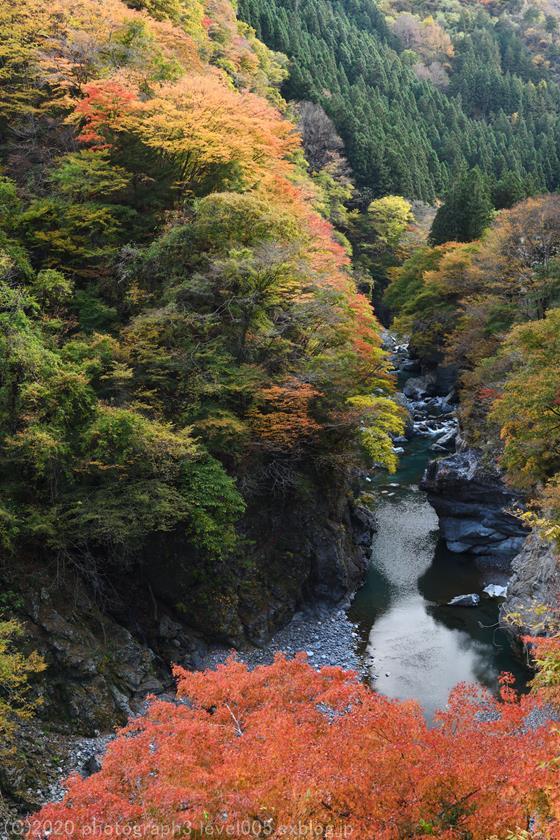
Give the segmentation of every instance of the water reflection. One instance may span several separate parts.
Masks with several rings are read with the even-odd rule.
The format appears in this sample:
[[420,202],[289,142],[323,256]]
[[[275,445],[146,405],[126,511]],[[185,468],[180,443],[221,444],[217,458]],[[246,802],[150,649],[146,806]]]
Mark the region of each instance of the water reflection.
[[357,595],[349,615],[361,627],[362,647],[375,688],[390,697],[419,700],[430,718],[436,709],[445,705],[450,690],[459,682],[468,681],[495,688],[500,671],[511,670],[523,684],[527,673],[513,655],[506,640],[497,629],[498,601],[484,598],[478,608],[450,608],[445,603],[455,595],[480,591],[489,582],[501,582],[497,574],[477,571],[471,558],[450,554],[438,538],[437,517],[424,495],[417,490],[417,482],[428,457],[428,443],[415,441],[412,445],[410,455],[403,459],[403,468],[395,479],[380,486],[379,491],[385,491],[376,510],[378,530],[374,540],[372,565],[364,585]]

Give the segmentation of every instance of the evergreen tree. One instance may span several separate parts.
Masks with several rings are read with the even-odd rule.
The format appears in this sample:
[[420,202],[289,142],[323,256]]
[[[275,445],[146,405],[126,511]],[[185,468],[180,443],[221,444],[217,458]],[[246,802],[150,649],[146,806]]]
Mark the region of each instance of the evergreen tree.
[[487,180],[476,166],[473,170],[463,172],[447,193],[444,203],[439,208],[433,223],[430,234],[430,240],[433,245],[438,245],[449,241],[464,242],[469,242],[480,237],[493,218],[493,205]]
[[[541,190],[555,190],[560,184],[560,165],[557,148],[560,131],[560,89],[541,61],[537,66],[527,45],[507,20],[495,20],[493,7],[466,10],[458,21],[450,15],[449,31],[454,34],[453,57],[445,56],[449,85],[443,88],[433,82],[423,56],[427,27],[423,26],[421,16],[434,10],[422,2],[416,18],[420,42],[411,46],[390,30],[383,15],[372,0],[240,0],[239,12],[274,49],[286,52],[291,60],[291,73],[283,90],[288,99],[309,100],[321,105],[336,125],[360,189],[372,198],[392,193],[431,202],[450,188],[450,173],[478,166],[491,183],[501,181],[508,169],[518,174],[524,184],[534,175]],[[445,20],[445,8],[438,19]]]

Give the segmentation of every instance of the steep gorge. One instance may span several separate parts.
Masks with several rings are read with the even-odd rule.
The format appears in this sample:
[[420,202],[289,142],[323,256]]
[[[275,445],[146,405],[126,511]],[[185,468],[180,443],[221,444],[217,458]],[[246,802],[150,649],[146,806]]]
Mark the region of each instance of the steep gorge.
[[[405,528],[399,535],[399,561],[387,576],[408,598],[450,638],[460,622],[446,600],[463,581],[476,587],[515,572],[501,616],[514,632],[556,632],[558,493],[557,371],[560,233],[557,195],[525,197],[558,186],[557,121],[560,101],[552,66],[533,64],[518,32],[500,35],[492,10],[466,15],[444,71],[452,79],[447,93],[405,54],[391,6],[346,2],[331,33],[319,15],[324,3],[303,3],[287,43],[292,63],[270,49],[283,46],[287,4],[240,3],[269,48],[238,18],[228,0],[59,0],[52,6],[30,0],[0,11],[1,103],[0,252],[0,623],[17,620],[23,634],[12,639],[16,650],[40,653],[47,667],[30,676],[36,718],[21,725],[16,758],[0,770],[0,787],[21,812],[54,795],[61,765],[89,766],[100,736],[144,709],[147,693],[173,699],[172,663],[193,671],[209,663],[209,648],[260,650],[300,609],[299,625],[322,626],[323,612],[308,622],[306,609],[319,603],[338,633],[340,616],[353,658],[365,642],[338,609],[364,580],[372,551],[386,551],[395,511],[386,497],[401,491],[414,514],[418,475],[396,492],[385,470],[395,470],[410,407],[418,429],[432,441],[433,411],[449,413],[460,391],[458,452],[451,454],[456,431],[435,437],[422,486],[438,514],[447,549],[441,586],[433,586],[445,553],[434,553],[425,505],[417,555]],[[408,402],[395,392],[394,368],[371,307],[371,293],[410,343]],[[471,84],[476,50],[487,50],[503,109],[479,114],[456,91]],[[469,243],[426,241],[435,208],[407,201],[444,199],[440,213],[452,215],[470,193],[469,214],[444,229],[480,231]],[[494,679],[497,661],[484,639],[480,658]],[[358,60],[361,39],[380,77]],[[400,697],[385,670],[377,689]],[[323,103],[285,103],[280,92]],[[524,525],[510,509],[521,503],[528,509]],[[392,622],[389,597],[375,608]],[[383,532],[373,542],[375,504]],[[471,627],[465,637],[474,650],[481,641]],[[75,737],[90,739],[77,761]],[[314,77],[307,78],[315,54],[322,55]],[[426,24],[433,38],[447,22]],[[369,583],[351,609],[362,610]],[[49,754],[49,738],[57,744],[62,758]],[[538,623],[526,617],[536,604]]]

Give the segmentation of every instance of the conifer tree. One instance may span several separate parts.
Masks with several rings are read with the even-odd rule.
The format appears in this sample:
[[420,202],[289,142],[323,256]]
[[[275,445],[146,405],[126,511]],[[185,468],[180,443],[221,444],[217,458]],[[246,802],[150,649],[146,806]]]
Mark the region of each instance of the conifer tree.
[[493,206],[487,181],[476,166],[473,170],[463,172],[452,186],[437,213],[433,223],[430,235],[431,244],[438,245],[449,241],[464,242],[470,242],[480,237],[493,218]]

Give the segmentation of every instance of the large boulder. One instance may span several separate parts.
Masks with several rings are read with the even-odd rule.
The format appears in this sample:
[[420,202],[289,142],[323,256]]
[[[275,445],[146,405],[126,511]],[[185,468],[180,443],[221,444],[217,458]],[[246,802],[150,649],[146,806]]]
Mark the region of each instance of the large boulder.
[[456,553],[471,553],[481,565],[493,565],[507,569],[513,557],[521,550],[527,531],[513,512],[523,503],[522,496],[504,485],[500,474],[483,464],[480,453],[472,449],[465,449],[448,457],[430,462],[421,484],[439,517],[441,532],[450,550]]
[[439,365],[436,369],[436,381],[435,385],[436,389],[436,394],[439,396],[445,396],[453,392],[457,386],[458,372],[458,367],[455,365]]
[[430,372],[425,375],[408,379],[404,386],[403,391],[404,395],[409,399],[413,401],[418,401],[436,395],[436,376],[435,372]]

